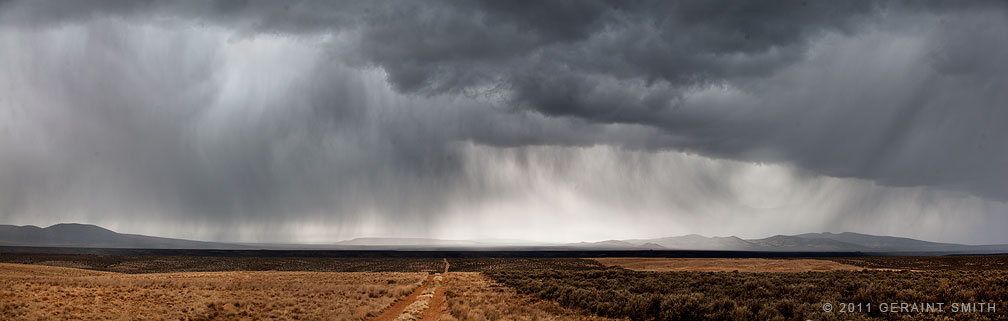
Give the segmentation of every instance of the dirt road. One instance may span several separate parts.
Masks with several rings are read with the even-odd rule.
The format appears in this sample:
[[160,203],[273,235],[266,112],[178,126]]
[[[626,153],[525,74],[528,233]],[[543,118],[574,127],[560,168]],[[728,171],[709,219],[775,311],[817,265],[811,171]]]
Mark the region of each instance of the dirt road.
[[448,272],[450,265],[444,258],[445,267],[443,273],[438,273],[430,275],[419,288],[405,298],[395,303],[373,320],[376,321],[409,321],[417,320],[428,321],[435,321],[439,320],[446,301],[444,282],[444,277]]

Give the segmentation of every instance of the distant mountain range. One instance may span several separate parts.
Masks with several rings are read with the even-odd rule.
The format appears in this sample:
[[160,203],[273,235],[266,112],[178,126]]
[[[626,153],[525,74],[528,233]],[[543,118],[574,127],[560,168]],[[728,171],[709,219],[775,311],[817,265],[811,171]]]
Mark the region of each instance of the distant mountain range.
[[930,252],[953,253],[1008,253],[1008,244],[988,245],[968,245],[931,242],[901,237],[879,236],[855,233],[811,233],[795,235],[778,235],[761,239],[742,239],[734,236],[724,237],[707,237],[695,234],[651,239],[636,239],[556,244],[510,241],[483,242],[466,240],[446,240],[423,238],[360,238],[328,244],[252,244],[207,242],[119,233],[98,226],[82,224],[58,224],[48,227],[0,225],[0,246],[112,248],[179,249],[296,249],[319,250],[376,249],[387,250],[436,249],[559,250],[692,250],[725,251],[796,252],[866,252],[889,253]]
[[136,248],[159,249],[249,249],[249,247],[235,244],[207,242],[119,233],[94,225],[69,223],[53,225],[45,228],[30,225],[28,226],[0,225],[0,246],[66,247],[107,248]]
[[[990,245],[968,245],[930,242],[908,238],[862,234],[849,232],[839,233],[827,233],[811,233],[795,235],[778,235],[761,239],[742,239],[734,236],[726,237],[707,237],[695,234],[682,236],[652,239],[624,240],[623,243],[642,248],[652,248],[656,245],[672,250],[700,250],[802,252],[954,252],[975,253],[1008,252],[1008,244]],[[609,242],[597,242],[600,246],[614,244]]]

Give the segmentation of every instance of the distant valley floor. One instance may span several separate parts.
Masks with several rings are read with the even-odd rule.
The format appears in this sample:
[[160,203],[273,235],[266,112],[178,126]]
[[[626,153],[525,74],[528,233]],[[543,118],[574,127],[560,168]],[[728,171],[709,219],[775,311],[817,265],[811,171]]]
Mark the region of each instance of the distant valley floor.
[[823,259],[776,259],[754,258],[595,258],[595,260],[607,266],[616,266],[632,270],[641,271],[666,272],[677,271],[712,272],[815,272],[840,271],[857,271],[865,268]]

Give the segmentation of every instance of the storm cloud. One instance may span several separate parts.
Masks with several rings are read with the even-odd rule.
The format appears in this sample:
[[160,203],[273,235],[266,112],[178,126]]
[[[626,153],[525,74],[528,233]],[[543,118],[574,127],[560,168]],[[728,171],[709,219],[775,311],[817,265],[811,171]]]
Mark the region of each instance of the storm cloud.
[[358,236],[488,237],[567,241],[663,236],[692,233],[757,237],[775,234],[847,230],[964,242],[1008,242],[994,233],[1008,226],[1008,92],[1008,8],[1001,2],[935,3],[927,2],[785,1],[766,4],[747,1],[658,2],[612,1],[259,2],[255,1],[7,1],[0,8],[0,220],[28,225],[81,220],[134,232],[215,240],[323,242]]

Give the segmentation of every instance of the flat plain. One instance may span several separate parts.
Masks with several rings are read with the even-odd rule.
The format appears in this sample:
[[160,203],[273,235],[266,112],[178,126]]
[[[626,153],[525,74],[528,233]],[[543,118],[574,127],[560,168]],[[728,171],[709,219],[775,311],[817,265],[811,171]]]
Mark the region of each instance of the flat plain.
[[627,258],[595,258],[595,260],[606,266],[616,266],[631,270],[661,272],[681,271],[708,272],[786,272],[793,273],[814,271],[818,272],[835,271],[854,271],[864,269],[864,267],[821,259],[776,259],[754,258]]
[[446,283],[447,302],[440,319],[447,321],[459,320],[465,321],[512,320],[528,321],[533,320],[612,320],[609,318],[599,317],[565,308],[553,301],[538,299],[529,295],[518,294],[515,290],[493,280],[478,272],[453,272],[447,274]]
[[[976,320],[1008,320],[1008,255],[958,256],[795,258],[754,259],[750,258],[608,258],[590,259],[570,257],[455,257],[456,253],[429,252],[417,257],[360,257],[288,256],[243,256],[228,252],[221,255],[187,255],[33,254],[0,253],[0,261],[32,264],[0,264],[0,312],[5,320],[52,320],[75,319],[114,320],[139,319],[168,320],[449,320]],[[993,302],[1000,310],[959,313],[880,313],[877,304],[892,302]],[[823,303],[876,303],[876,310],[854,313],[825,312]]]
[[0,264],[0,312],[4,319],[21,320],[242,320],[250,319],[309,320],[361,320],[377,316],[386,307],[415,290],[426,277],[427,273],[381,272],[269,272],[253,271],[128,274],[34,265]]

